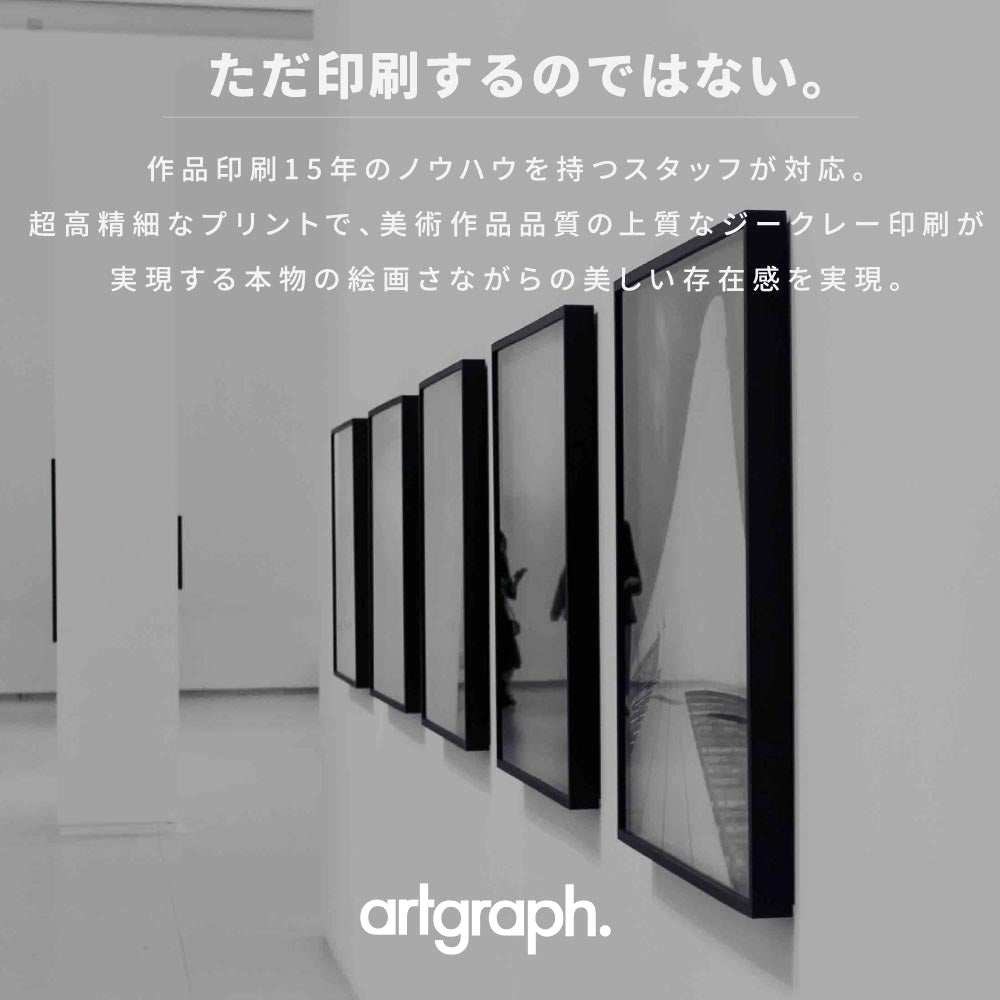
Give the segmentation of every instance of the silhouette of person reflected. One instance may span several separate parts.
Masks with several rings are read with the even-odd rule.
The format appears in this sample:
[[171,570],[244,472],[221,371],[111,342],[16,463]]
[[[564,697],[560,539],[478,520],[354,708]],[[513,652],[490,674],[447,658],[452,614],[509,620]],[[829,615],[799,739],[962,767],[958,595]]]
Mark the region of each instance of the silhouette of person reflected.
[[565,619],[567,615],[566,572],[565,566],[559,576],[550,611],[550,620],[557,621],[561,618]]
[[510,691],[511,676],[522,664],[517,638],[520,631],[520,626],[513,613],[511,602],[516,600],[519,583],[528,570],[523,566],[511,575],[507,552],[507,539],[502,530],[499,534],[496,562],[497,584],[501,598],[498,608],[497,625],[497,666],[500,682],[498,695],[501,710],[517,704]]
[[619,555],[621,570],[621,594],[623,617],[623,653],[626,666],[631,664],[632,633],[638,620],[635,599],[642,591],[642,581],[640,568],[637,560],[630,522],[623,520],[621,526],[621,532],[619,540]]

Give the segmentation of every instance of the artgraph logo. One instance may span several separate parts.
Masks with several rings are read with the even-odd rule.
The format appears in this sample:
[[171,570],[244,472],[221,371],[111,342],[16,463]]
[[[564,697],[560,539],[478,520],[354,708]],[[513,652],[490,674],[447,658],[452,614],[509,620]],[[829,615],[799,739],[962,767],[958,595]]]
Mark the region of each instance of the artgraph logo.
[[588,900],[575,900],[575,885],[566,883],[563,903],[552,900],[444,900],[437,902],[429,896],[429,885],[421,882],[417,899],[373,899],[365,903],[360,912],[360,923],[366,934],[378,936],[406,936],[410,931],[410,915],[415,909],[419,936],[436,935],[434,945],[444,955],[457,955],[466,950],[472,937],[480,937],[486,931],[497,936],[527,938],[527,954],[536,955],[538,939],[555,937],[561,933],[567,937],[575,936],[577,916],[582,912],[586,917],[586,937],[608,937],[612,929],[605,923],[598,928],[596,906]]

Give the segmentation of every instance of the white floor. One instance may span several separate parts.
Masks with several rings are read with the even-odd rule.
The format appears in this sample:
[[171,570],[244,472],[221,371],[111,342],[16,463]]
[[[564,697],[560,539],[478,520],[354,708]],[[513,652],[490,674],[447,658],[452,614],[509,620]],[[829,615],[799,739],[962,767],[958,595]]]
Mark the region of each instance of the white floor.
[[338,1000],[352,995],[322,939],[320,732],[316,695],[187,698],[182,700],[179,774],[181,829],[165,837],[60,838],[55,825],[55,705],[51,702],[0,702],[0,997],[4,1000],[148,1000],[254,998]]

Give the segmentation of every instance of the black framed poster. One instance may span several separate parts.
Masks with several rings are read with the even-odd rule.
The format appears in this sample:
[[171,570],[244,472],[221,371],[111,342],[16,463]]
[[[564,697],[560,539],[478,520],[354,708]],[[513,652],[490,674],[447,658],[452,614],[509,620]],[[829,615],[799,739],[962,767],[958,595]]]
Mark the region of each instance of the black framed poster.
[[371,646],[372,694],[402,712],[419,712],[421,707],[420,640],[422,580],[420,535],[419,428],[418,398],[407,394],[384,403],[369,413],[371,532]]
[[564,306],[492,346],[494,501],[494,586],[498,767],[570,808],[597,807],[600,787],[599,696],[597,408],[596,317],[590,306]]
[[462,360],[420,383],[421,419],[424,604],[422,637],[423,725],[466,750],[488,749],[490,741],[490,697],[488,523],[488,435],[486,363],[480,360]]
[[331,431],[333,602],[333,673],[354,687],[367,688],[371,682],[370,659],[371,644],[370,623],[370,563],[368,469],[368,422],[361,419],[350,419]]
[[628,274],[615,287],[619,709],[619,839],[743,913],[754,917],[789,915],[793,900],[793,725],[790,318],[788,226],[784,212],[746,212]]

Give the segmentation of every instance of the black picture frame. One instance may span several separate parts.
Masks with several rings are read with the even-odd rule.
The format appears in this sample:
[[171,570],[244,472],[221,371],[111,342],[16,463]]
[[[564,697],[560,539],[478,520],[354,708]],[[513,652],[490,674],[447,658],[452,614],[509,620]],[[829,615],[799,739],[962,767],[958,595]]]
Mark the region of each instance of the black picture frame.
[[563,323],[562,346],[564,417],[565,583],[567,685],[567,784],[564,790],[504,758],[500,631],[495,628],[494,653],[497,665],[495,683],[497,742],[497,767],[569,809],[598,808],[600,801],[599,609],[599,517],[597,429],[597,318],[592,306],[565,305],[491,345],[492,396],[494,547],[494,617],[498,623],[504,613],[498,556],[502,542],[501,507],[500,355],[506,350],[558,323]]
[[[631,271],[614,285],[615,320],[618,729],[618,837],[624,843],[734,909],[752,918],[791,916],[794,903],[794,804],[791,372],[789,269],[790,255],[787,217],[784,211],[747,211],[736,218],[746,224],[734,234],[738,221],[730,220]],[[662,272],[725,239],[743,240],[743,429],[745,469],[746,653],[747,892],[739,892],[628,829],[627,792],[628,689],[630,674],[625,635],[629,603],[625,582],[630,573],[631,530],[624,520],[623,370],[623,285],[631,287],[654,272]],[[757,268],[777,267],[779,289],[767,293],[752,290]]]
[[489,457],[487,367],[485,361],[464,359],[421,381],[419,388],[420,407],[422,544],[426,538],[428,519],[444,513],[427,504],[426,453],[431,428],[427,423],[426,400],[428,392],[445,380],[456,377],[460,387],[459,411],[456,415],[461,430],[462,586],[463,614],[460,642],[464,651],[464,732],[455,732],[428,717],[428,679],[436,667],[427,660],[428,552],[423,548],[425,579],[421,634],[422,722],[424,726],[466,751],[487,750],[490,745],[489,545]]
[[[419,400],[416,395],[402,395],[389,400],[370,411],[368,417],[369,450],[368,483],[370,511],[369,534],[371,629],[370,627],[371,695],[405,714],[421,712],[422,685],[420,655],[423,584],[421,541],[421,500],[420,479]],[[379,416],[394,408],[400,410],[401,430],[402,551],[401,555],[402,619],[402,647],[403,697],[399,698],[380,688],[375,647],[376,632],[379,628],[375,590],[378,565],[375,553],[376,505],[374,474],[376,443],[374,423]]]
[[[333,674],[352,687],[366,689],[371,687],[371,626],[370,601],[371,589],[369,479],[369,451],[368,420],[353,417],[335,427],[330,434],[331,466],[332,626],[332,648]],[[355,666],[353,678],[338,661],[337,588],[338,558],[353,559],[355,628]],[[352,526],[353,544],[351,552],[337,553],[337,503],[336,440],[339,435],[349,435],[352,447],[351,465],[352,471],[351,487],[353,506]]]

